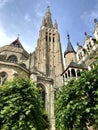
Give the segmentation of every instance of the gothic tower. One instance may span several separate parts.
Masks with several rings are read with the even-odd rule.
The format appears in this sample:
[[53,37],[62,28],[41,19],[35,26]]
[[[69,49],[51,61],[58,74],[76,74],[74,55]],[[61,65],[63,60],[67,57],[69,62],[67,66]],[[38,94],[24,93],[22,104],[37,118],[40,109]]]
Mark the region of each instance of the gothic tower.
[[36,67],[39,71],[43,72],[46,76],[51,78],[54,79],[54,83],[55,87],[58,87],[62,85],[62,83],[61,76],[60,76],[63,71],[63,67],[62,54],[61,46],[60,37],[58,30],[58,25],[56,21],[56,19],[54,24],[53,26],[52,21],[50,9],[48,6],[45,16],[42,21],[42,25],[39,33],[39,36],[36,49]]

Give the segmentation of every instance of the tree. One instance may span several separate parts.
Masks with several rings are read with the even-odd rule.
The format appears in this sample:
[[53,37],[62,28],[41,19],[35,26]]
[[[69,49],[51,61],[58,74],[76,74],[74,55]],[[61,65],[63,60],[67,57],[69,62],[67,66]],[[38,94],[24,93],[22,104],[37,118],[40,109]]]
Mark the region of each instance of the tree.
[[31,80],[21,79],[17,79],[13,81],[5,83],[4,85],[0,87],[0,125],[1,129],[0,130],[44,130],[49,127],[48,117],[42,105],[42,99],[39,93],[39,89],[36,86],[35,82],[29,81]]
[[92,127],[95,130],[98,128],[98,66],[96,66],[93,70],[89,71],[86,71],[81,74],[80,78],[76,79],[78,80],[71,79],[73,80],[69,81],[67,85],[62,86],[62,87],[61,91],[57,94],[56,103],[56,126],[57,130],[86,130],[90,128],[88,127]]

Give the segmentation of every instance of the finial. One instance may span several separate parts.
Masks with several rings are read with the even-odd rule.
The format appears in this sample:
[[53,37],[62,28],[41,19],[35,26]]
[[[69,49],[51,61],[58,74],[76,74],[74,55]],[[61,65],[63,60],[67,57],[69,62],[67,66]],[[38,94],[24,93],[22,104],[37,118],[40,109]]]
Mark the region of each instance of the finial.
[[67,36],[68,40],[70,40],[70,36],[68,32]]
[[50,12],[50,6],[48,4],[47,8],[47,12]]
[[83,33],[86,35],[84,36],[87,36],[87,32]]
[[97,23],[97,19],[95,17],[94,22],[95,23]]
[[79,46],[79,43],[77,41],[77,46]]
[[48,5],[47,8],[48,9],[51,7]]
[[17,39],[19,39],[20,35],[21,34],[18,34]]

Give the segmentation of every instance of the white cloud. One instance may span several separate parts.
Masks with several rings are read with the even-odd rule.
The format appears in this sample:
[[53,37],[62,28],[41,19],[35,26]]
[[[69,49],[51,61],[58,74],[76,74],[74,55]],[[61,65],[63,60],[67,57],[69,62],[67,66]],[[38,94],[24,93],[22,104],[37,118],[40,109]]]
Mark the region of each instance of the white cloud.
[[46,0],[46,4],[50,6],[51,4],[52,3],[48,0]]
[[39,19],[44,16],[41,5],[40,3],[37,3],[35,11],[37,18],[39,18]]
[[89,28],[91,32],[93,28],[94,30],[94,20],[95,18],[98,19],[98,5],[96,5],[96,7],[92,10],[84,12],[81,16],[81,18],[85,24],[89,27]]
[[5,4],[13,1],[14,0],[0,0],[0,8],[2,8]]
[[1,24],[0,27],[0,47],[11,43],[14,39],[15,41],[15,38],[14,37],[10,37],[6,34],[5,30]]
[[24,18],[27,23],[30,22],[31,22],[31,17],[27,12],[24,17]]

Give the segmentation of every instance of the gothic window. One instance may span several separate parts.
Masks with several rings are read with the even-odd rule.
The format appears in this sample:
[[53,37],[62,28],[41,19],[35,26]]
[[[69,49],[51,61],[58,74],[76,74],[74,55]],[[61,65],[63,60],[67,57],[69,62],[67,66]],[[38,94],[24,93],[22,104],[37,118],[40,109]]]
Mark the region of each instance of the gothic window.
[[80,52],[78,56],[80,60],[82,57],[82,52]]
[[42,97],[43,102],[43,106],[45,109],[45,86],[43,84],[39,83],[38,82],[37,86],[39,89],[40,87],[39,92]]
[[76,77],[76,74],[74,69],[71,70],[72,77]]
[[8,76],[6,72],[0,72],[0,85],[3,85],[6,80]]
[[13,63],[17,63],[18,61],[16,56],[14,55],[12,55],[8,57],[7,61]]

